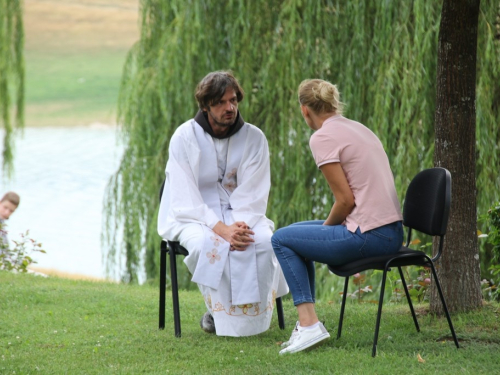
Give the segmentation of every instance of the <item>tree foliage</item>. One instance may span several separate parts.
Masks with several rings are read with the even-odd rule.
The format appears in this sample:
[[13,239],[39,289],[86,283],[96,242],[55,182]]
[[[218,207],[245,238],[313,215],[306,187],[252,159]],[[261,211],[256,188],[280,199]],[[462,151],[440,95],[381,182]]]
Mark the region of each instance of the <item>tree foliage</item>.
[[[4,128],[3,151],[3,164],[2,168],[10,174],[12,170],[13,150],[13,131],[15,127],[21,128],[24,123],[24,59],[23,55],[24,41],[22,5],[21,0],[0,0],[0,125]],[[15,121],[12,120],[12,112],[13,100],[15,104]]]
[[[296,92],[299,83],[305,78],[322,78],[338,84],[346,108],[345,115],[366,125],[378,135],[387,151],[395,177],[398,193],[401,199],[410,180],[419,170],[433,166],[436,84],[437,42],[441,7],[438,1],[369,2],[362,0],[345,1],[322,0],[231,0],[224,4],[214,0],[141,0],[141,37],[129,54],[124,70],[119,102],[119,119],[127,147],[119,169],[110,181],[106,201],[107,224],[105,233],[109,246],[108,265],[123,264],[122,275],[126,281],[136,280],[143,256],[147,278],[156,277],[159,259],[156,226],[159,188],[163,180],[169,140],[176,127],[196,114],[194,87],[208,72],[221,69],[232,69],[246,91],[246,97],[239,107],[244,118],[262,129],[268,138],[271,155],[272,185],[267,215],[280,227],[296,221],[326,217],[332,203],[332,196],[315,165],[308,147],[310,132],[300,116]],[[477,94],[479,208],[484,209],[494,200],[500,181],[498,172],[499,114],[500,90],[498,83],[500,77],[499,50],[495,20],[498,14],[498,2],[485,2],[481,9],[479,24]]]

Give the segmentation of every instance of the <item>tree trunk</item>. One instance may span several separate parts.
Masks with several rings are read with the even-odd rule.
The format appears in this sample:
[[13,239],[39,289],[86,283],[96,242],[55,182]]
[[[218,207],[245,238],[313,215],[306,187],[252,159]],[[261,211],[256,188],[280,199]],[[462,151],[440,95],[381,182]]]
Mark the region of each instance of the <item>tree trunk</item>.
[[[434,158],[435,166],[447,168],[452,174],[452,203],[443,255],[438,264],[438,274],[450,312],[469,311],[481,306],[482,298],[480,280],[479,253],[477,239],[476,186],[476,141],[475,137],[476,127],[476,62],[478,18],[480,0],[444,0],[443,4],[438,44],[437,91],[435,118],[435,151]],[[431,311],[439,314],[443,311],[435,286],[431,292]],[[435,242],[433,251],[437,251]]]

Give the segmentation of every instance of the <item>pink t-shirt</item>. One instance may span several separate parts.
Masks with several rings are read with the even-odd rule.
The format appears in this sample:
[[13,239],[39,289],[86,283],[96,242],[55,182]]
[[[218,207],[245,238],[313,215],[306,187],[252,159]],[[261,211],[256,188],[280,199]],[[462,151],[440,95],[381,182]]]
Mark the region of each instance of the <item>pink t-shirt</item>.
[[362,233],[390,223],[402,220],[401,210],[394,184],[394,179],[385,150],[377,136],[369,129],[360,123],[348,119],[340,115],[335,115],[326,120],[320,129],[313,134],[310,139],[310,146],[313,156],[318,167],[330,163],[340,162],[354,196],[355,206],[353,210],[346,218],[346,226],[349,231],[354,232],[359,227]]

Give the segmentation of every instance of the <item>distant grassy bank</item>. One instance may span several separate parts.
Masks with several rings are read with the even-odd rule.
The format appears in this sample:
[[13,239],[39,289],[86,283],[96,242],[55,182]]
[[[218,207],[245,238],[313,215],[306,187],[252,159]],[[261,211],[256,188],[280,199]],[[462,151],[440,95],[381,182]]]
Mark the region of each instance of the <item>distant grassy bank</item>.
[[137,25],[139,0],[75,0],[70,2],[62,0],[26,0],[24,4],[25,16],[26,100],[26,126],[61,126],[84,125],[96,122],[111,124],[116,122],[116,107],[121,74],[127,51],[139,37],[138,24]]
[[[490,303],[480,311],[452,316],[462,348],[457,350],[449,339],[449,333],[446,321],[426,314],[426,305],[418,305],[421,333],[416,333],[406,304],[385,304],[377,357],[371,358],[371,345],[377,305],[352,303],[347,306],[343,335],[339,341],[335,339],[339,307],[338,303],[321,302],[317,304],[319,314],[333,337],[325,345],[313,351],[289,356],[278,356],[279,344],[289,336],[295,321],[294,307],[288,298],[284,303],[287,328],[281,332],[274,315],[270,330],[258,336],[242,338],[219,337],[206,334],[199,329],[199,319],[205,310],[199,292],[180,292],[183,338],[174,338],[170,299],[167,297],[166,330],[157,330],[158,304],[158,288],[147,285],[140,286],[39,277],[23,274],[18,275],[0,271],[0,374],[257,374],[435,374],[492,374],[498,372],[500,343],[498,334],[500,305]],[[418,354],[424,362],[418,361]]]
[[116,123],[116,109],[121,73],[121,68],[125,58],[125,54],[118,51],[103,51],[90,54],[75,53],[70,55],[47,55],[36,52],[27,53],[26,71],[27,69],[26,126],[60,126],[85,125],[96,122],[111,124]]

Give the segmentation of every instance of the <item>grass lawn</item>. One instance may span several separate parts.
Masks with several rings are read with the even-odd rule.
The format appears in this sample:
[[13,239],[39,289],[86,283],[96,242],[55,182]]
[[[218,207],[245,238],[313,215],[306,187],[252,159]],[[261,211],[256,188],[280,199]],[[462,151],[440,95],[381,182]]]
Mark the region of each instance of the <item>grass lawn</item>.
[[[279,330],[276,315],[269,331],[257,336],[241,338],[219,337],[204,333],[199,327],[199,319],[205,310],[199,292],[189,291],[180,292],[183,338],[174,338],[171,305],[167,303],[167,326],[165,330],[158,330],[158,289],[147,285],[135,286],[102,282],[83,281],[0,272],[1,297],[0,302],[0,374],[277,374],[391,374],[395,373],[414,374],[497,374],[500,365],[499,304],[489,304],[479,311],[452,316],[462,348],[457,350],[451,340],[446,320],[426,314],[426,305],[416,306],[420,314],[421,333],[415,331],[407,306],[403,304],[386,304],[384,308],[377,357],[371,358],[371,348],[376,310],[376,305],[352,303],[347,306],[342,339],[335,339],[339,303],[317,303],[318,312],[332,336],[328,343],[312,351],[283,356],[278,355],[280,343],[288,338],[295,321],[294,307],[289,299],[284,301],[287,326],[285,331]],[[419,355],[425,362],[418,361]]]
[[111,124],[116,122],[116,110],[121,74],[127,51],[139,38],[138,14],[139,0],[25,0],[24,5],[26,87],[26,126],[60,126],[83,125],[98,122]]
[[27,85],[26,98],[27,103],[26,112],[26,126],[59,126],[86,125],[96,122],[111,124],[116,123],[116,108],[122,69],[125,58],[124,54],[117,51],[109,52],[96,52],[92,54],[82,54],[76,53],[62,56],[54,54],[49,55],[32,52],[26,54]]

